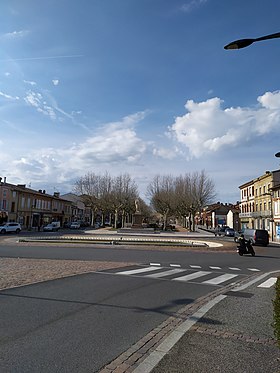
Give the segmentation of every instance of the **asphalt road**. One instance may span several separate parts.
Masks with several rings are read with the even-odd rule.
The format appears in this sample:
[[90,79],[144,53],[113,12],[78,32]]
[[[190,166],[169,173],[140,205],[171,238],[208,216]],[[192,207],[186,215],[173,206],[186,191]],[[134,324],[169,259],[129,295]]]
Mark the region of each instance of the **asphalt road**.
[[[276,247],[256,248],[256,257],[238,256],[232,249],[227,252],[208,252],[176,250],[171,248],[167,250],[156,248],[111,247],[107,245],[45,245],[11,244],[7,245],[1,238],[0,245],[0,257],[103,261],[133,262],[137,265],[59,279],[17,288],[0,291],[0,347],[0,372],[94,372],[99,370],[160,324],[171,316],[175,316],[178,310],[217,289],[221,289],[226,285],[246,279],[259,273],[279,270],[280,250]],[[183,281],[175,280],[184,276],[189,276]]]
[[236,244],[226,241],[228,251],[221,251],[209,252],[202,249],[198,251],[187,250],[175,248],[170,248],[164,249],[157,247],[141,247],[100,245],[93,244],[89,245],[82,244],[42,244],[38,245],[34,244],[12,244],[6,245],[4,240],[0,241],[0,257],[28,258],[47,259],[80,260],[111,261],[124,262],[133,262],[141,264],[148,264],[154,262],[161,264],[163,266],[168,266],[175,263],[183,268],[189,268],[190,265],[198,265],[205,268],[211,266],[218,266],[224,269],[231,267],[235,267],[247,271],[247,268],[254,268],[260,271],[271,271],[280,269],[280,247],[271,245],[267,247],[255,246],[256,257],[246,256],[241,257],[235,252]]
[[196,299],[214,289],[214,286],[155,280],[144,277],[114,275],[111,270],[104,273],[94,273],[77,276],[6,290],[0,292],[0,310],[1,314],[0,325],[1,334],[0,339],[0,372],[95,372],[115,358],[159,324],[172,315],[181,307],[191,303]]

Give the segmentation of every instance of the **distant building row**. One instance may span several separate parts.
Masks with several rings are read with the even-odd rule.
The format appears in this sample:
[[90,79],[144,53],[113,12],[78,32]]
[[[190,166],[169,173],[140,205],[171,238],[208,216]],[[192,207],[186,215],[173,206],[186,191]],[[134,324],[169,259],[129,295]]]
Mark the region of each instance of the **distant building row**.
[[280,170],[274,171],[267,171],[262,175],[239,186],[240,192],[240,201],[235,205],[218,203],[205,207],[200,215],[196,217],[196,224],[202,224],[210,228],[215,228],[219,225],[227,225],[238,231],[246,228],[259,229],[267,229],[270,235],[270,240],[280,241]]
[[14,185],[14,184],[7,183],[6,178],[0,178],[0,223],[8,221],[15,221],[20,223],[23,229],[39,229],[43,226],[55,221],[60,222],[61,226],[62,226],[73,221],[82,221],[86,223],[90,223],[90,210],[87,210],[82,201],[80,201],[78,197],[71,193],[60,196],[60,193],[56,192],[52,195],[46,193],[45,190],[34,190],[23,184]]
[[265,229],[269,231],[271,240],[280,241],[280,170],[274,171],[266,171],[263,175],[256,178],[245,183],[239,187],[241,196],[240,209],[239,217],[240,217],[241,228],[246,228]]

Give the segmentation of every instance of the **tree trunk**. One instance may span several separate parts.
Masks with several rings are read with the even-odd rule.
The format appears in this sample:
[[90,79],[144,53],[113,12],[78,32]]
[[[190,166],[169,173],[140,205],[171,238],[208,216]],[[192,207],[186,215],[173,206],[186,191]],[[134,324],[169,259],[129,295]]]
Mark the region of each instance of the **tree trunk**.
[[115,215],[114,228],[117,229],[118,215],[118,209],[115,209]]
[[94,226],[95,214],[93,207],[91,210],[91,226],[93,227]]

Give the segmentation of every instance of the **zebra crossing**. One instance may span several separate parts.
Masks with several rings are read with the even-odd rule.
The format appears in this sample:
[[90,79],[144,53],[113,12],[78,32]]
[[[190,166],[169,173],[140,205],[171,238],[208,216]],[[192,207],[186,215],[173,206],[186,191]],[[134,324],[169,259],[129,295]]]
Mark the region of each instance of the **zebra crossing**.
[[155,279],[168,279],[171,281],[177,281],[183,283],[194,281],[199,282],[203,284],[210,285],[219,285],[227,282],[237,277],[237,274],[230,273],[218,274],[213,271],[194,271],[193,269],[171,268],[165,268],[158,266],[150,266],[129,270],[118,271],[114,273],[119,275],[134,276],[141,276],[146,278]]
[[[202,270],[201,266],[190,266],[190,269],[179,268],[179,265],[170,265],[170,267],[163,267],[155,263],[150,263],[150,265],[143,267],[118,271],[113,273],[117,275],[132,276],[139,276],[151,279],[160,279],[179,282],[180,283],[196,282],[205,285],[219,286],[229,284],[231,280],[237,280],[237,277],[241,277],[246,275],[239,273],[218,273],[223,268],[215,266],[209,266],[209,270]],[[274,285],[277,279],[273,277],[258,285],[261,288],[268,288]],[[232,272],[242,271],[239,268],[229,267]],[[247,268],[249,271],[256,272],[260,270],[253,268]]]

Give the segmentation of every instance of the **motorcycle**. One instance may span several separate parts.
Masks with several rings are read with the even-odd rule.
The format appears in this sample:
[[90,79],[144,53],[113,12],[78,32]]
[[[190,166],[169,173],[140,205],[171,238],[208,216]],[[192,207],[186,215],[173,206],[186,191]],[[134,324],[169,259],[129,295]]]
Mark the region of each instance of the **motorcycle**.
[[237,247],[237,251],[240,256],[241,256],[248,254],[252,254],[250,255],[255,256],[255,252],[252,245],[250,241],[246,241],[245,245],[240,245]]

